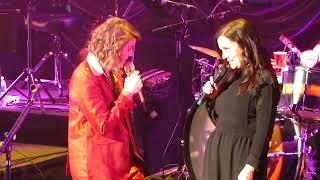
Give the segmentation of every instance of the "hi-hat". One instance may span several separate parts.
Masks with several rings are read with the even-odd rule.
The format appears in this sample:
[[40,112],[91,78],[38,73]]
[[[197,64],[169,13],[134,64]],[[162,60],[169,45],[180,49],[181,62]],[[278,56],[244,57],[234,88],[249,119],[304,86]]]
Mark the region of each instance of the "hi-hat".
[[192,49],[208,55],[215,58],[220,59],[221,59],[221,57],[217,51],[211,49],[198,46],[191,45],[187,45]]

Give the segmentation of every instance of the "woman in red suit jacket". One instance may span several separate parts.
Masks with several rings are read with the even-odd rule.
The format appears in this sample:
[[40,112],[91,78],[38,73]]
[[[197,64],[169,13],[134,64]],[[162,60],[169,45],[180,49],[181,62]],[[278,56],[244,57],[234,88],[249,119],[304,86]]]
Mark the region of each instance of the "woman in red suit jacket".
[[136,106],[131,97],[141,90],[142,84],[138,70],[134,71],[123,80],[120,74],[126,61],[131,56],[133,56],[136,42],[141,36],[136,29],[124,19],[113,17],[107,20],[92,31],[90,39],[88,42],[88,53],[86,57],[74,71],[69,84],[69,114],[68,137],[68,146],[69,150],[68,159],[68,165],[73,179],[90,180],[107,180],[138,179],[144,177],[136,167],[133,172],[132,166],[134,161],[143,161],[137,150],[131,129],[130,111]]

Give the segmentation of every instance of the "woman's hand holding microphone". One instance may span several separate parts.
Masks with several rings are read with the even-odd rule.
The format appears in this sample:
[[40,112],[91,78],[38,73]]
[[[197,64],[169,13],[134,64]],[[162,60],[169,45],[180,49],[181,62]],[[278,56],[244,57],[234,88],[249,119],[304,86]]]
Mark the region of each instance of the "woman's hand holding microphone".
[[213,77],[211,76],[210,75],[209,81],[206,82],[202,88],[202,90],[204,93],[209,95],[210,94],[214,91],[213,81]]

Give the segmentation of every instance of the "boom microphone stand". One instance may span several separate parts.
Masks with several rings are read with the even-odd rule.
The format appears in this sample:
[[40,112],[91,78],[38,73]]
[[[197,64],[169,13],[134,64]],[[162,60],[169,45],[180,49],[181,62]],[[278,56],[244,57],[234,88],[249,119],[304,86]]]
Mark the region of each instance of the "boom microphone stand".
[[[0,97],[0,100],[12,89],[17,82],[25,76],[29,77],[28,78],[28,87],[30,87],[30,83],[31,84],[35,85],[37,80],[40,84],[37,84],[41,86],[42,86],[44,90],[52,102],[52,103],[56,103],[52,96],[44,85],[40,80],[39,78],[35,78],[35,77],[34,73],[42,66],[48,57],[48,56],[52,55],[52,52],[50,52],[41,59],[34,69],[32,68],[31,68],[32,48],[31,30],[30,25],[30,14],[32,7],[33,9],[32,1],[34,0],[30,0],[27,4],[27,15],[26,19],[27,23],[27,35],[28,33],[27,42],[27,68],[23,70],[23,71],[14,81]],[[41,97],[39,91],[36,91],[38,97],[37,98],[40,104],[42,113],[44,109]],[[29,88],[28,96],[28,100],[30,101],[31,95],[32,94],[30,90]],[[16,89],[19,93],[26,97],[22,92]]]
[[31,96],[27,103],[27,105],[18,118],[12,128],[6,135],[6,137],[3,143],[0,148],[0,156],[2,153],[6,153],[6,168],[4,174],[4,179],[7,180],[11,180],[11,165],[12,167],[11,156],[12,146],[10,142],[14,139],[14,137],[24,121],[27,115],[30,110],[31,106],[33,105],[34,99],[35,96],[38,91],[38,88],[41,86],[34,84],[33,83],[30,87]]
[[[187,24],[181,12],[180,15],[182,21],[180,23],[168,25],[158,28],[152,30],[152,32],[162,31],[165,30],[169,29],[174,28],[178,31],[175,35],[176,44],[175,53],[175,57],[177,61],[177,81],[176,79],[177,85],[177,97],[176,102],[177,100],[178,119],[172,132],[168,142],[162,156],[162,160],[164,160],[166,154],[173,137],[176,132],[177,128],[180,123],[182,116],[183,111],[182,108],[181,102],[182,98],[182,84],[181,80],[182,76],[182,63],[181,59],[182,49],[182,41],[189,36],[187,35],[188,29]],[[184,166],[181,168],[179,168],[179,171],[184,170]]]
[[[178,109],[179,117],[178,115],[178,120],[174,128],[166,147],[162,158],[164,159],[165,155],[175,133],[182,116],[182,109],[181,105],[182,95],[182,86],[180,78],[181,80],[182,71],[181,54],[182,54],[181,50],[182,40],[183,40],[188,37],[188,29],[187,25],[191,23],[209,19],[219,19],[223,18],[227,15],[234,13],[234,11],[232,10],[229,10],[214,14],[212,13],[207,17],[202,17],[193,19],[185,20],[182,15],[181,13],[180,18],[181,16],[182,21],[178,23],[166,25],[165,26],[153,29],[152,32],[165,31],[165,30],[178,29],[178,32],[175,37],[176,37],[176,58],[178,62],[177,77],[177,95]],[[183,177],[187,178],[190,177],[188,170],[186,166],[186,165],[185,161],[183,165],[178,169],[180,174],[179,177]],[[185,144],[182,139],[181,143],[183,147]]]

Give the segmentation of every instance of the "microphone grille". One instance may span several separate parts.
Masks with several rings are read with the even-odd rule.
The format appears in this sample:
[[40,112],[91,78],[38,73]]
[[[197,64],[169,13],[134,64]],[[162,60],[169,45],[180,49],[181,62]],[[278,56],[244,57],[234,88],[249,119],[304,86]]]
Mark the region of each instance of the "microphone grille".
[[127,75],[131,74],[134,70],[135,72],[135,67],[132,61],[129,61],[125,63],[124,66],[124,70]]

